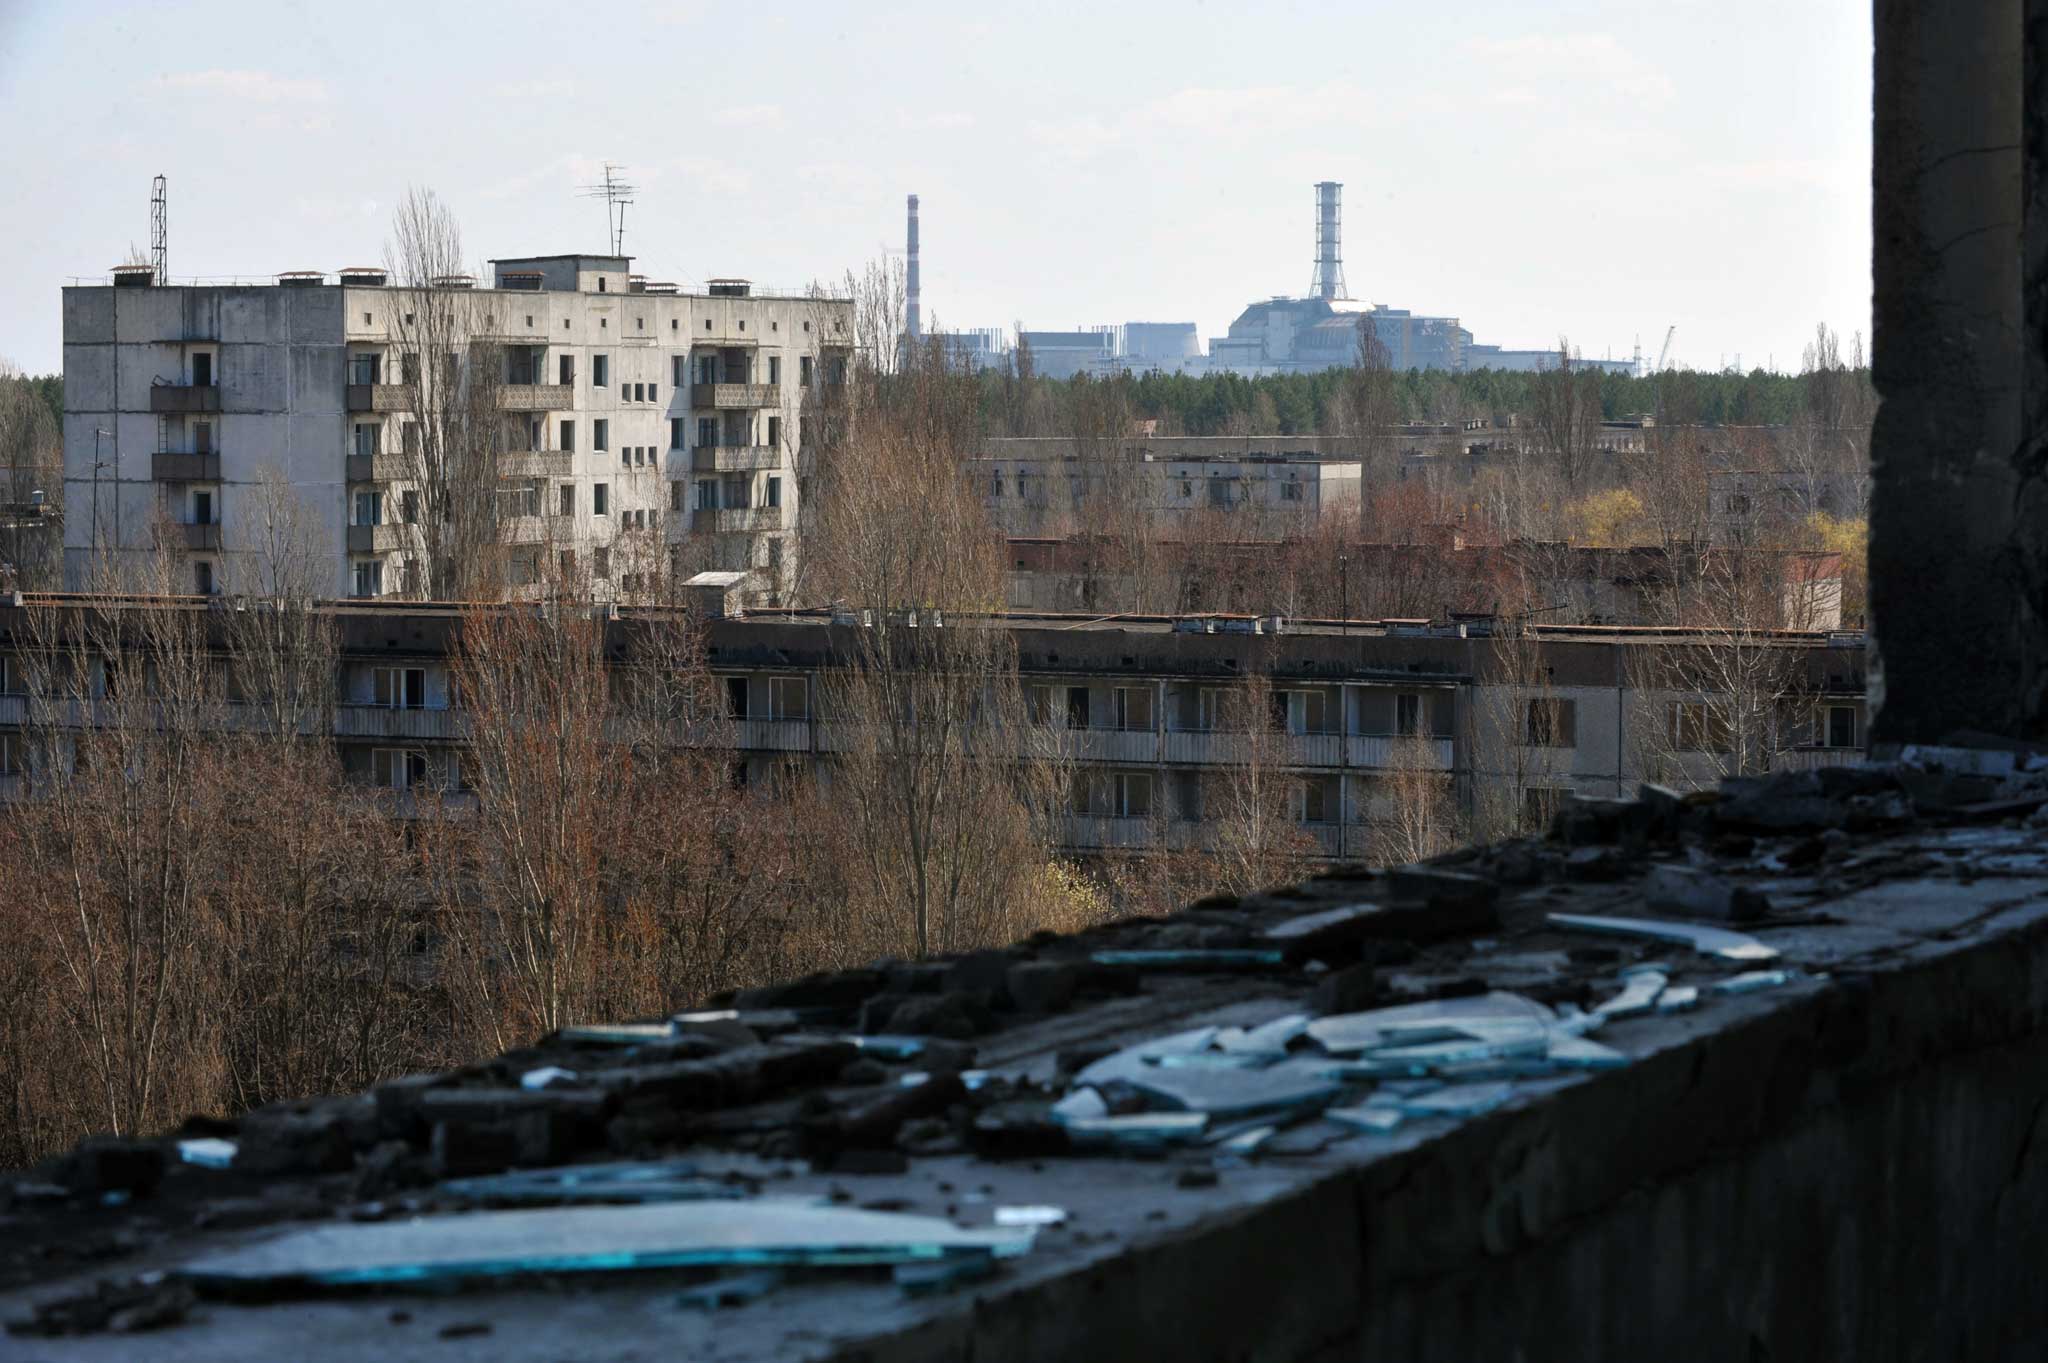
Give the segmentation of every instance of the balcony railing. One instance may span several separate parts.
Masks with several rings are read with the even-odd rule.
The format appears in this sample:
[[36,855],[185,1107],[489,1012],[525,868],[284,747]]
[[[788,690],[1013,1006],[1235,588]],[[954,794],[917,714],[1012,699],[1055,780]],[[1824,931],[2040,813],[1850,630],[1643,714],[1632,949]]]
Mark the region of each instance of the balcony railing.
[[373,454],[350,454],[346,462],[346,479],[352,483],[395,481],[409,477],[410,459],[401,454],[381,451]]
[[346,391],[346,410],[351,413],[381,413],[400,412],[410,409],[407,385],[350,383]]
[[558,449],[538,450],[509,451],[499,455],[499,474],[510,477],[531,476],[564,476],[571,472],[575,452]]
[[347,551],[353,553],[387,552],[398,549],[407,542],[406,525],[395,524],[355,525],[347,526]]
[[498,401],[501,410],[523,412],[565,410],[573,406],[573,387],[569,385],[508,384],[500,387]]
[[1356,768],[1393,769],[1412,759],[1408,754],[1419,751],[1426,766],[1434,770],[1450,770],[1453,765],[1453,740],[1446,737],[1427,737],[1420,746],[1406,745],[1401,737],[1392,735],[1355,735],[1347,738],[1347,765]]
[[1146,818],[1087,815],[1069,815],[1065,821],[1065,839],[1068,847],[1076,850],[1097,849],[1139,848],[1151,845],[1154,839],[1154,823]]
[[692,452],[692,468],[698,472],[745,472],[778,469],[782,465],[781,450],[774,446],[699,445]]
[[693,511],[691,518],[691,528],[694,533],[744,533],[784,529],[784,512],[782,507],[753,507]]
[[219,452],[192,452],[160,451],[152,454],[152,478],[162,481],[207,482],[218,481],[222,475]]
[[781,402],[779,385],[748,383],[697,383],[692,385],[692,406],[699,408],[726,410],[731,409],[751,409],[777,406]]
[[469,737],[469,724],[463,712],[444,708],[401,708],[367,705],[341,705],[335,709],[334,734],[344,738],[385,738],[419,740],[460,740]]
[[220,388],[215,385],[200,386],[159,384],[151,387],[150,412],[157,414],[207,414],[220,412]]
[[751,751],[798,752],[809,751],[811,746],[811,725],[809,719],[744,719],[731,722],[732,742],[736,748]]
[[1773,759],[1773,770],[1782,772],[1814,770],[1819,768],[1858,765],[1866,760],[1866,753],[1860,748],[1834,748],[1804,747],[1777,752]]
[[1073,751],[1077,760],[1095,763],[1152,763],[1159,760],[1160,744],[1159,734],[1151,730],[1091,729],[1073,730]]
[[204,523],[179,523],[178,529],[183,547],[189,550],[218,550],[221,546],[221,525],[217,522]]

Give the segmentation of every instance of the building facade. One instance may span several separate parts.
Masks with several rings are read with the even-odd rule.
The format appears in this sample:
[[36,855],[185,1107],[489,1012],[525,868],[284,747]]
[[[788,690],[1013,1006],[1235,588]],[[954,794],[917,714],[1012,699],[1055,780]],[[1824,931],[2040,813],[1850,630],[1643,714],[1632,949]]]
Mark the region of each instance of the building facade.
[[[1859,761],[1864,743],[1864,648],[1861,634],[1785,634],[1749,643],[1778,657],[1767,695],[1733,697],[1679,687],[1674,679],[1700,673],[1684,651],[1712,648],[1711,636],[1593,628],[1539,628],[1509,640],[1471,626],[1409,621],[1306,626],[1255,617],[1005,617],[1033,722],[1059,730],[1073,771],[1064,842],[1074,854],[1204,845],[1214,783],[1260,761],[1288,788],[1292,822],[1328,857],[1367,858],[1417,776],[1440,778],[1443,793],[1469,814],[1537,818],[1568,795],[1630,796],[1643,780],[1703,788],[1736,766],[1784,770]],[[474,803],[462,773],[469,724],[450,674],[464,612],[444,603],[334,602],[313,607],[332,618],[337,670],[328,726],[345,768],[359,784],[384,789],[401,810]],[[729,719],[719,742],[730,749],[735,780],[766,787],[799,771],[827,784],[845,737],[822,711],[823,679],[854,657],[858,617],[800,610],[707,620],[703,644]],[[0,607],[0,794],[23,794],[33,712],[76,725],[94,706],[32,706],[26,654],[63,630],[30,612],[75,609],[77,603],[33,597]],[[631,658],[636,631],[675,617],[629,609],[612,613],[607,657]],[[1230,702],[1255,677],[1269,699],[1254,731],[1234,722]],[[230,608],[194,599],[156,609],[203,612],[225,651]],[[1763,709],[1774,716],[1766,737],[1733,734],[1726,716]],[[233,694],[208,698],[208,712],[235,726]]]
[[[850,305],[843,300],[764,296],[742,281],[715,281],[700,293],[641,280],[627,256],[569,255],[495,260],[490,287],[448,276],[421,290],[393,286],[383,270],[287,274],[271,285],[159,287],[146,269],[120,271],[112,284],[64,289],[66,495],[66,581],[76,588],[169,551],[177,560],[173,590],[248,591],[252,560],[276,529],[274,486],[288,486],[301,507],[299,538],[313,540],[329,570],[319,590],[360,597],[421,593],[421,419],[451,392],[488,394],[494,516],[513,586],[570,568],[597,598],[628,598],[668,567],[749,570],[759,599],[776,600],[793,562],[792,532],[802,493],[807,400],[844,370],[851,344]],[[455,334],[426,334],[415,318],[432,308],[459,319]]]
[[1141,450],[1103,450],[1098,458],[1063,452],[1074,442],[1053,441],[1045,454],[1024,447],[1034,442],[1001,441],[1002,454],[967,461],[968,477],[981,494],[993,525],[1007,535],[1033,535],[1090,527],[1103,516],[1134,512],[1146,527],[1169,533],[1220,512],[1244,518],[1249,528],[1274,531],[1300,528],[1339,510],[1355,518],[1361,494],[1361,466],[1358,462],[1285,455],[1164,457]]

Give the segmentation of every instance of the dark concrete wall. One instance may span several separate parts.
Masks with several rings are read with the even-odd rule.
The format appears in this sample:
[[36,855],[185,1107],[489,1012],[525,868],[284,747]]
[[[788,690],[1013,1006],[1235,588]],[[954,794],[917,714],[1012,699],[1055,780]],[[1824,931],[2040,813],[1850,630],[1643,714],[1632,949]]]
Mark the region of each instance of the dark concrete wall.
[[2029,98],[2038,82],[2036,44],[2021,40],[2040,28],[2039,0],[1930,5],[1924,0],[1877,0],[1874,190],[1874,379],[1882,398],[1872,437],[1871,611],[1877,656],[1872,698],[1881,704],[1874,742],[1934,741],[1959,727],[2038,736],[2048,724],[2043,610],[2045,522],[2039,365],[2044,307],[2040,215],[2027,212],[2038,189],[2039,131],[2048,103]]

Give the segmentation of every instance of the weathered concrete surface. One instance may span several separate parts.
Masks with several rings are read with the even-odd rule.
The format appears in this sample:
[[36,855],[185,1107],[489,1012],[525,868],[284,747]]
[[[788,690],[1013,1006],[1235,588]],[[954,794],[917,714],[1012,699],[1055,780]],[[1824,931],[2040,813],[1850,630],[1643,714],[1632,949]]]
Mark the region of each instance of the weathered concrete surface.
[[2040,4],[1998,0],[1959,6],[1877,0],[1874,146],[1873,377],[1882,399],[1872,435],[1874,482],[1869,569],[1872,626],[1877,650],[1871,698],[1882,706],[1872,732],[1876,743],[1932,742],[1960,728],[2038,737],[2048,725],[2048,487],[2044,485],[2043,339],[2048,322],[2048,233],[2034,204],[2041,193]]
[[[4,1341],[34,1359],[342,1359],[376,1351],[440,1359],[804,1358],[885,1363],[1086,1358],[1257,1360],[2036,1358],[2048,1327],[2037,1271],[2048,1258],[2048,1033],[2048,861],[2039,826],[2008,823],[1834,840],[1819,863],[1784,871],[1798,838],[1765,839],[1743,854],[1744,882],[1778,907],[1759,932],[1795,964],[1831,977],[1743,997],[1710,997],[1696,1013],[1616,1021],[1600,1037],[1636,1058],[1622,1071],[1523,1083],[1511,1107],[1461,1125],[1439,1121],[1367,1137],[1316,1122],[1289,1135],[1330,1137],[1326,1147],[1218,1169],[1214,1187],[1180,1187],[1185,1160],[916,1158],[904,1175],[836,1178],[785,1160],[775,1192],[842,1192],[975,1224],[1000,1203],[1056,1203],[1075,1215],[992,1283],[939,1298],[908,1300],[883,1282],[809,1282],[713,1317],[678,1310],[672,1277],[502,1287],[461,1294],[200,1307],[190,1322],[150,1335]],[[1252,1024],[1299,1007],[1315,976],[1162,980],[1142,993],[1009,1028],[984,1041],[982,1064],[1004,1075],[1047,1077],[1058,1050],[1213,1024]],[[1509,895],[1491,939],[1429,945],[1404,969],[1498,979],[1518,963],[1585,943],[1545,925],[1545,910],[1620,911],[1641,905],[1637,881],[1534,884]],[[133,1273],[274,1230],[205,1234],[182,1230],[117,1262]],[[98,1274],[0,1295],[0,1317]],[[1680,953],[1654,953],[1689,980],[1728,973]],[[490,1335],[442,1340],[441,1327],[487,1321]]]

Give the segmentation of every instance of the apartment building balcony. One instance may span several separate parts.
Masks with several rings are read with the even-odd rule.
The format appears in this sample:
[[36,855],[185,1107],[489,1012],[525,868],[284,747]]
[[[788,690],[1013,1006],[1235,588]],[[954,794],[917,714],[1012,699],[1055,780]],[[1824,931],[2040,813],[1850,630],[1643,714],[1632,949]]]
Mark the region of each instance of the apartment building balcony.
[[219,386],[215,385],[203,386],[158,384],[151,387],[150,411],[155,414],[212,414],[221,411]]
[[1083,762],[1110,764],[1154,763],[1160,759],[1160,736],[1152,730],[1077,729],[1073,731],[1073,756]]
[[539,412],[571,409],[573,405],[573,385],[507,384],[499,388],[498,405],[502,410],[514,412]]
[[506,451],[499,456],[499,472],[501,476],[513,477],[568,476],[573,468],[574,452],[560,449]]
[[1346,765],[1355,768],[1392,769],[1411,759],[1410,752],[1421,751],[1427,769],[1448,771],[1452,769],[1454,740],[1447,737],[1424,737],[1419,749],[1412,746],[1405,748],[1402,737],[1394,735],[1353,735],[1346,739]]
[[696,447],[692,454],[692,468],[698,472],[747,472],[779,469],[782,463],[781,450],[774,446],[743,446],[714,445]]
[[409,478],[410,460],[400,453],[379,452],[371,455],[350,454],[346,461],[346,480],[351,483],[387,482]]
[[758,409],[780,405],[780,389],[778,385],[750,383],[697,383],[692,385],[692,406],[699,408],[726,410]]
[[811,722],[807,719],[739,719],[731,722],[732,742],[734,747],[746,751],[787,752],[808,752],[811,747]]
[[345,403],[347,411],[351,413],[389,413],[409,410],[408,390],[405,385],[387,384],[351,384],[347,385]]
[[379,524],[375,525],[352,525],[347,528],[347,551],[351,553],[381,553],[400,549],[407,541],[407,527],[402,524]]
[[542,543],[549,536],[544,517],[537,515],[515,515],[502,517],[499,523],[499,537],[502,543],[510,545],[525,545]]
[[691,518],[692,533],[748,533],[785,529],[784,512],[782,507],[751,507],[693,511]]
[[152,454],[152,479],[162,481],[203,482],[219,481],[221,475],[221,462],[219,452],[195,452],[159,451]]
[[461,711],[445,708],[404,708],[368,705],[342,705],[334,711],[334,736],[341,738],[359,738],[423,740],[464,740],[470,735],[467,720]]
[[177,527],[180,542],[186,550],[218,550],[221,546],[221,526],[217,521],[205,523],[180,523]]
[[1069,815],[1065,821],[1065,844],[1072,849],[1119,849],[1148,847],[1154,843],[1154,823],[1151,819],[1087,815]]

